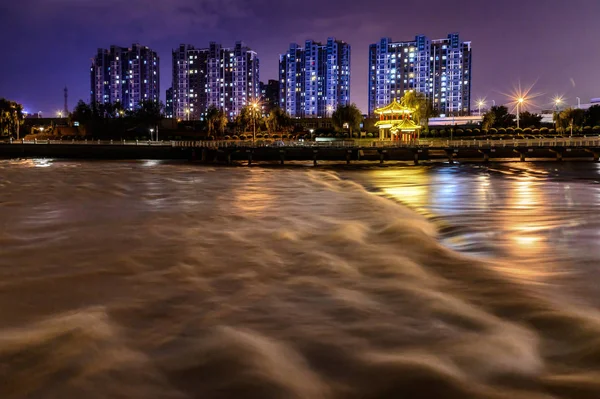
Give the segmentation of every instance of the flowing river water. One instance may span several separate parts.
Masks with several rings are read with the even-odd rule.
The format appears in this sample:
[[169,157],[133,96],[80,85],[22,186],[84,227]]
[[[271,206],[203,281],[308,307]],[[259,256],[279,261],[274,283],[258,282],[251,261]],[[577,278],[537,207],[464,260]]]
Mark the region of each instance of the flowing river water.
[[321,399],[420,398],[534,399],[600,398],[600,167],[593,163],[516,163],[345,168],[310,167],[262,168],[220,168],[151,161],[121,162],[80,162],[41,160],[0,161],[0,398],[274,398]]

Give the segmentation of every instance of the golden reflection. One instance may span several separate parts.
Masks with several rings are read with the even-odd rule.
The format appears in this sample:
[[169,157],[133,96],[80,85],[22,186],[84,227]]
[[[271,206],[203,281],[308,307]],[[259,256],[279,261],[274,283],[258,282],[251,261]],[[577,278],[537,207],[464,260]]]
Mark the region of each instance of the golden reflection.
[[378,188],[386,195],[393,198],[393,199],[421,212],[425,212],[425,208],[429,202],[429,183],[431,177],[427,175],[426,170],[422,168],[415,169],[404,168],[400,169],[380,170],[373,171],[374,177],[373,182],[376,182]]
[[508,211],[503,219],[506,224],[504,228],[508,233],[510,249],[513,253],[515,257],[535,257],[549,250],[547,240],[543,233],[544,231],[550,229],[549,225],[539,218],[541,214],[546,214],[546,211],[539,209],[544,206],[543,194],[536,183],[535,179],[528,177],[524,177],[512,183],[508,197]]
[[250,175],[247,181],[245,181],[243,187],[236,188],[233,192],[234,195],[232,205],[233,206],[244,212],[251,213],[259,213],[276,206],[275,196],[268,189],[269,185],[267,180],[270,174],[262,173],[259,171],[253,171]]

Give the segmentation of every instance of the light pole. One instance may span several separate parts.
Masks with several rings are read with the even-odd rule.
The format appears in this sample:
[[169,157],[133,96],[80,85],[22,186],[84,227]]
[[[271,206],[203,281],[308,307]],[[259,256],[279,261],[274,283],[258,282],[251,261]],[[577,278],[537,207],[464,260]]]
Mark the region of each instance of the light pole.
[[256,128],[256,114],[258,106],[258,105],[255,101],[252,105],[252,109],[253,109],[252,113],[253,119],[253,143],[255,142]]
[[309,131],[311,135],[311,141],[313,138],[314,129],[309,129]]
[[480,117],[481,115],[481,107],[485,105],[485,102],[483,100],[479,100],[477,106],[478,104],[478,113]]
[[559,107],[562,101],[562,98],[558,97],[554,99],[555,107],[555,117],[554,117],[555,133],[557,130],[557,123],[559,112]]
[[189,116],[190,110],[186,108],[185,112],[186,114],[186,120],[189,121]]
[[496,101],[494,100],[492,100],[493,105],[495,108],[496,104]]
[[150,130],[150,137],[151,135],[150,140],[151,141],[152,141],[154,129],[152,128],[148,129]]
[[524,103],[525,99],[522,97],[520,97],[519,99],[518,97],[516,109],[517,111],[516,119],[517,123],[517,129],[521,128],[520,127],[520,108],[519,110],[520,105]]
[[578,103],[577,108],[580,109],[581,107],[581,99],[578,97],[576,97]]

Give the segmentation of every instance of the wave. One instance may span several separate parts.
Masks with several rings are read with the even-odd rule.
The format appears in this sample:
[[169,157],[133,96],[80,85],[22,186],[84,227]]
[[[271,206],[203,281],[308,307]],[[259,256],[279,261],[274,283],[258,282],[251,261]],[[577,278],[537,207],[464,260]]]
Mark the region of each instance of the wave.
[[[600,396],[600,314],[593,308],[570,302],[566,295],[557,295],[551,275],[529,271],[516,260],[508,262],[459,254],[441,243],[439,229],[428,218],[382,196],[370,194],[362,186],[331,171],[266,170],[215,170],[194,182],[177,174],[177,167],[154,176],[151,189],[136,170],[119,172],[119,183],[130,190],[120,190],[118,197],[136,211],[121,220],[106,206],[104,220],[94,228],[94,242],[73,233],[72,248],[62,246],[65,274],[85,255],[90,268],[98,267],[119,282],[119,289],[99,297],[97,307],[80,307],[69,289],[54,294],[65,303],[72,297],[71,309],[54,309],[41,322],[32,316],[30,322],[0,332],[0,397],[11,399],[31,397],[224,398],[454,398],[493,399],[516,398],[596,398]],[[95,183],[109,202],[115,177],[96,176]],[[138,194],[142,189],[172,199],[155,208]],[[0,292],[1,309],[11,301],[44,301],[15,291],[9,298]],[[81,249],[93,244],[95,251],[103,251],[96,266]],[[6,239],[5,260],[23,251]],[[75,284],[86,288],[98,275],[77,279]],[[82,170],[74,179],[89,180],[94,170]],[[53,248],[39,241],[37,251],[48,254]],[[5,271],[4,290],[11,285],[10,274]],[[87,203],[90,194],[71,193]],[[55,280],[48,274],[46,284],[51,287]],[[86,227],[86,218],[76,221]]]

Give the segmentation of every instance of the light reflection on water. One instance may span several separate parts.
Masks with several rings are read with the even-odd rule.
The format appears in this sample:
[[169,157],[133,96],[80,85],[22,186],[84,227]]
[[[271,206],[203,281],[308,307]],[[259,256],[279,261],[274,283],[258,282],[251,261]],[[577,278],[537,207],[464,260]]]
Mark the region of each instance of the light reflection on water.
[[600,216],[597,211],[600,206],[600,167],[593,163],[532,163],[506,163],[483,167],[476,165],[463,165],[371,170],[367,172],[348,172],[349,176],[362,182],[366,186],[439,221],[447,243],[457,249],[478,254],[515,259],[535,264],[562,259],[595,259],[600,263],[600,248],[591,243],[597,236],[600,225]]

